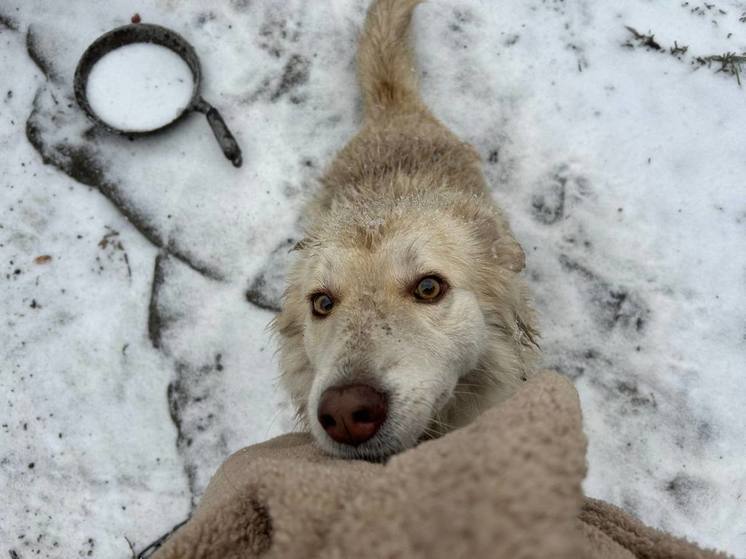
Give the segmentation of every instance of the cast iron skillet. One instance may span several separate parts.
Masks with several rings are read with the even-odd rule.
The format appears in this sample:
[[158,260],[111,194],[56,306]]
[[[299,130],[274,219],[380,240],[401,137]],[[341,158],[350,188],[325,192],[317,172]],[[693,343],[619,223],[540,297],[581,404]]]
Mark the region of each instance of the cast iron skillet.
[[[242,163],[241,150],[218,111],[200,96],[201,72],[200,62],[193,48],[185,39],[175,32],[158,25],[139,23],[121,26],[102,35],[87,48],[77,66],[74,79],[74,89],[76,100],[92,120],[110,132],[131,136],[141,136],[159,131],[184,118],[187,113],[193,110],[205,114],[213,132],[224,154],[238,168]],[[143,131],[128,131],[115,128],[100,119],[91,108],[86,95],[86,86],[91,69],[101,58],[114,49],[133,43],[151,43],[165,47],[173,51],[185,61],[190,69],[193,77],[192,97],[186,108],[171,121],[155,129]]]

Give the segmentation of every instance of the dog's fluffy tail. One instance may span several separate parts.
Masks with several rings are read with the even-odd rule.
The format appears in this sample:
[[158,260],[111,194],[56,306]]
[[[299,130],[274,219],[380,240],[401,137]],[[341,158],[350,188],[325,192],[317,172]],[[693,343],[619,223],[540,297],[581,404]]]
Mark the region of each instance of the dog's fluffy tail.
[[414,69],[414,59],[409,43],[409,30],[413,9],[423,0],[374,0],[368,12],[359,46],[357,58],[358,75],[363,94],[364,110],[366,118],[374,117],[387,110],[414,110],[422,106],[419,95]]

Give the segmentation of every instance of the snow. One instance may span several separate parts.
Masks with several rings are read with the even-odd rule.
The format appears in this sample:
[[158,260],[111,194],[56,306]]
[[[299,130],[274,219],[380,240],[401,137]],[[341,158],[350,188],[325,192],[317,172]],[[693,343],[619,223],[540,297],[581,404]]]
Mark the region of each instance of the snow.
[[189,104],[193,90],[193,78],[189,66],[179,55],[166,47],[149,43],[136,43],[122,46],[107,53],[92,67],[86,83],[86,96],[93,111],[102,121],[119,130],[134,132],[154,130],[168,124],[179,116]]
[[[51,2],[3,0],[0,4],[0,268],[2,321],[0,384],[0,553],[47,557],[130,557],[128,539],[139,550],[186,517],[215,468],[233,450],[292,429],[292,411],[275,386],[277,365],[267,325],[276,308],[303,201],[333,154],[354,134],[361,115],[353,64],[355,42],[367,1],[202,2]],[[423,95],[433,112],[481,153],[487,178],[527,252],[527,274],[540,316],[545,364],[573,377],[581,398],[589,443],[587,493],[620,505],[655,526],[746,558],[746,385],[746,182],[745,89],[709,55],[746,52],[746,4],[740,0],[712,3],[506,0],[431,0],[416,9],[414,38]],[[228,163],[199,115],[190,115],[157,135],[132,140],[93,129],[72,98],[72,76],[80,54],[101,34],[127,22],[136,10],[145,22],[169,26],[193,44],[202,62],[204,96],[217,106],[245,152],[240,170]],[[625,26],[654,36],[659,49],[644,46]]]

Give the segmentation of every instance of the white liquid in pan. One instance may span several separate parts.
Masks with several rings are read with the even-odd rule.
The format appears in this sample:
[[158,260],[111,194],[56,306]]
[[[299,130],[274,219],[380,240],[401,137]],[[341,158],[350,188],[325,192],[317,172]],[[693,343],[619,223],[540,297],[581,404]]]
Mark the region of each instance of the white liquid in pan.
[[125,131],[138,132],[156,129],[174,120],[190,104],[193,88],[193,78],[190,68],[182,58],[168,48],[148,43],[136,43],[117,48],[103,56],[92,68],[87,81],[86,92],[89,104],[97,116],[112,127]]

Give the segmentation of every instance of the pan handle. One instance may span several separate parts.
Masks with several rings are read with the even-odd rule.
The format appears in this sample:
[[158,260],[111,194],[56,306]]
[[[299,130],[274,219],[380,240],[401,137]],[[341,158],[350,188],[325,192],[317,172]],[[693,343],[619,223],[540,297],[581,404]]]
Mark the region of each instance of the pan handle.
[[242,164],[242,152],[236,140],[228,128],[224,120],[217,110],[203,99],[201,97],[194,106],[195,110],[206,115],[209,124],[225,156],[232,162],[235,167],[240,167]]

